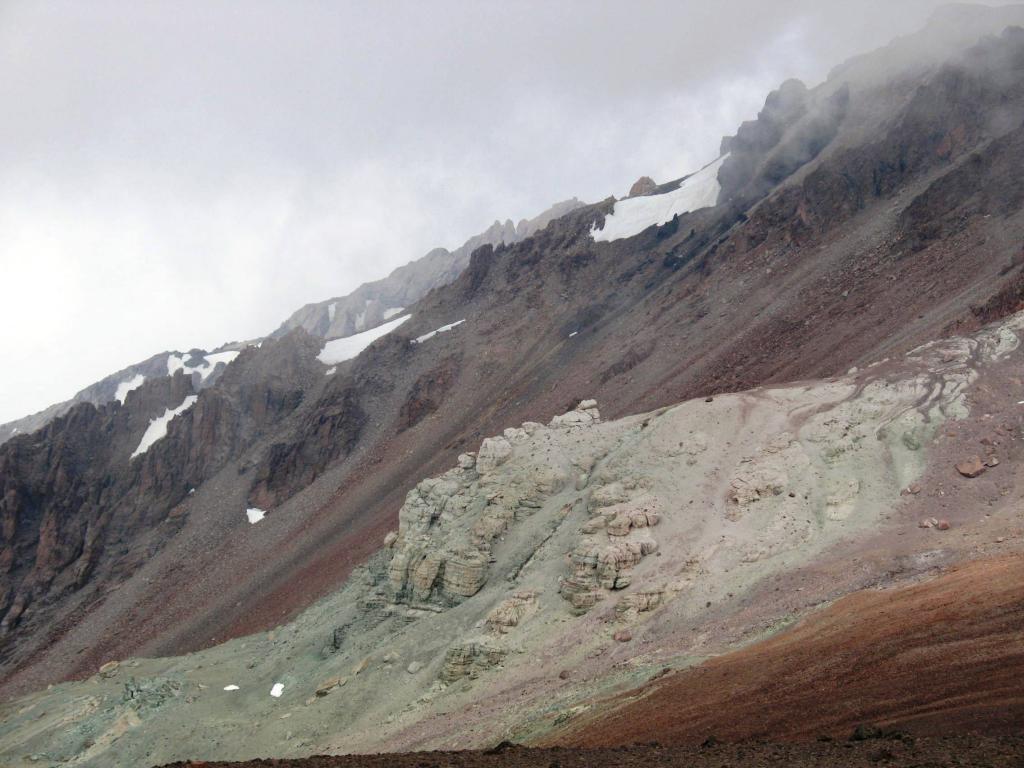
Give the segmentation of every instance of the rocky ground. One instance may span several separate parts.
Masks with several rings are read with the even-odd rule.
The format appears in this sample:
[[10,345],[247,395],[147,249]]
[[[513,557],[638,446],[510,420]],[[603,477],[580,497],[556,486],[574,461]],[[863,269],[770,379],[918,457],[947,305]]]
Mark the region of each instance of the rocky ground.
[[[69,765],[153,765],[175,759],[297,757],[327,752],[480,748],[501,738],[525,743],[564,738],[585,744],[588,726],[620,743],[734,734],[722,721],[688,730],[673,688],[649,715],[623,717],[649,733],[611,726],[624,695],[629,702],[654,681],[688,680],[710,656],[729,660],[751,648],[738,701],[780,704],[770,728],[740,735],[766,737],[812,721],[826,735],[883,714],[886,726],[914,725],[917,709],[940,711],[958,693],[944,684],[960,678],[976,701],[974,723],[992,727],[994,702],[1012,712],[1005,675],[984,674],[985,665],[1001,661],[1013,680],[1020,613],[1012,576],[963,582],[939,595],[972,595],[991,614],[940,615],[928,627],[950,627],[950,636],[935,634],[930,645],[960,644],[982,632],[968,658],[976,669],[925,646],[916,663],[890,668],[878,662],[894,682],[901,670],[921,685],[884,713],[869,708],[882,701],[870,686],[842,698],[843,716],[808,721],[804,713],[819,684],[786,698],[773,686],[785,685],[787,662],[802,674],[859,678],[827,654],[837,648],[841,659],[875,642],[841,644],[855,626],[883,627],[877,613],[925,617],[924,601],[832,608],[848,620],[814,624],[822,606],[850,593],[904,586],[933,578],[955,564],[1023,548],[1019,477],[1024,314],[973,335],[925,345],[906,356],[826,380],[691,401],[612,422],[587,400],[547,424],[528,422],[486,439],[453,468],[420,482],[409,494],[383,547],[339,591],[273,631],[241,638],[180,658],[111,660],[83,683],[67,683],[0,705],[0,759],[14,767],[40,761]],[[763,654],[757,641],[776,636],[821,664]],[[981,652],[987,643],[1012,650],[990,657]],[[748,712],[724,720],[764,725]],[[712,691],[733,691],[729,672]],[[766,683],[749,670],[777,669]]]
[[[1022,307],[1021,244],[1024,227],[1024,95],[1020,36],[1012,32],[982,43],[965,59],[960,45],[942,48],[947,64],[905,71],[890,60],[914,40],[904,39],[811,90],[790,85],[770,96],[760,117],[726,144],[744,162],[732,165],[721,203],[619,241],[595,242],[589,233],[611,209],[611,200],[575,210],[514,245],[478,248],[460,276],[408,308],[412,319],[328,376],[302,333],[241,355],[171,428],[167,440],[129,472],[129,454],[149,419],[130,407],[86,412],[46,432],[14,437],[0,449],[0,598],[5,623],[0,644],[0,695],[10,698],[70,679],[85,679],[108,660],[181,654],[280,625],[337,589],[394,525],[406,492],[423,478],[440,475],[487,436],[530,420],[545,423],[585,398],[596,398],[606,419],[653,411],[692,399],[813,378],[834,377],[954,332],[969,332]],[[877,466],[862,478],[867,499],[880,490]],[[420,345],[410,340],[463,319],[465,323]],[[761,418],[770,403],[754,395],[739,400]],[[268,510],[258,527],[245,520],[248,505]],[[842,516],[848,488],[834,488],[834,513]],[[893,456],[901,472],[913,468],[913,451]],[[773,460],[761,455],[747,468],[771,473]],[[149,382],[132,394],[144,401],[160,383]],[[710,449],[738,461],[733,445]],[[886,80],[861,77],[866,63]],[[818,542],[829,546],[831,519]],[[796,495],[792,515],[804,514]],[[790,533],[802,522],[786,519]]]
[[873,768],[880,765],[896,768],[952,768],[956,766],[985,766],[989,768],[1007,768],[1019,766],[1024,758],[1024,739],[983,737],[970,735],[941,738],[916,738],[897,733],[877,735],[862,729],[857,739],[827,741],[799,744],[775,744],[767,742],[717,743],[710,741],[699,747],[665,747],[654,744],[604,749],[532,749],[501,745],[489,751],[435,752],[378,755],[322,756],[296,760],[280,759],[239,762],[199,762],[177,763],[165,768],[386,768],[595,768],[611,767],[719,768],[730,765],[734,768],[787,767]]
[[550,742],[592,747],[657,740],[666,745],[692,744],[713,735],[731,741],[758,739],[811,739],[823,735],[841,737],[855,718],[933,736],[974,730],[1011,735],[1024,732],[1024,592],[1024,555],[1015,555],[969,562],[935,578],[901,588],[862,590],[812,613],[792,629],[687,670],[669,674],[594,708],[594,714],[549,737]]
[[[1024,231],[1024,34],[1010,30],[949,63],[874,82],[833,78],[813,91],[790,85],[769,97],[763,115],[727,143],[738,153],[722,203],[616,242],[590,238],[612,201],[578,209],[512,246],[480,247],[461,276],[418,301],[408,322],[329,374],[316,359],[319,343],[300,331],[242,353],[141,461],[128,461],[160,392],[183,381],[147,382],[120,406],[80,406],[73,417],[0,445],[0,601],[7,616],[0,653],[0,765],[149,766],[185,759],[301,758],[320,753],[482,749],[499,741],[584,747],[650,741],[684,747],[707,739],[844,738],[857,723],[872,722],[927,738],[977,728],[994,734],[1019,727],[1020,555],[1024,547],[1024,389],[1022,235]],[[920,763],[959,759],[955,750],[982,749],[978,762],[996,764],[1004,741],[922,740]],[[801,747],[888,760],[907,740],[875,747],[836,741]],[[750,745],[708,753],[725,763]],[[267,511],[257,526],[244,517],[252,504]],[[421,345],[412,339],[466,319]],[[786,754],[787,747],[764,746],[763,758]]]

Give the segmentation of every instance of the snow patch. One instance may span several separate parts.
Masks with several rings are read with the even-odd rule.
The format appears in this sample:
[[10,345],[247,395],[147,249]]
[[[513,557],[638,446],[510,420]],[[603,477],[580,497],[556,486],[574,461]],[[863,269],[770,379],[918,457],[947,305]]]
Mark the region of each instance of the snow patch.
[[133,458],[146,452],[156,442],[166,436],[170,421],[193,406],[197,399],[197,395],[190,395],[185,398],[181,405],[174,409],[166,408],[164,414],[151,420],[138,446],[129,458]]
[[715,205],[720,191],[717,172],[728,155],[724,155],[682,181],[677,189],[663,194],[636,197],[617,201],[611,214],[606,216],[603,229],[591,229],[591,236],[596,241],[611,241],[636,235],[649,227],[667,223],[675,216]]
[[337,302],[333,302],[327,306],[329,321],[331,323],[333,323],[336,313]]
[[325,370],[325,375],[328,376],[332,375],[337,372],[337,367],[335,366],[331,366],[326,372]]
[[239,690],[239,686],[232,684],[226,686],[222,689],[225,691],[235,691]]
[[199,373],[202,381],[206,380],[214,371],[219,363],[228,364],[238,356],[238,350],[213,353],[204,355],[204,359],[201,365],[191,366],[186,365],[184,356],[172,354],[168,356],[167,363],[168,375],[173,376],[177,370],[181,370],[190,377],[193,373]]
[[247,519],[250,524],[255,524],[264,519],[266,512],[258,508],[248,508],[246,511]]
[[119,383],[116,389],[115,398],[123,405],[127,395],[131,391],[141,386],[145,380],[144,376],[140,374],[136,374],[135,376]]
[[282,683],[275,683],[272,688],[270,692],[270,696],[277,698],[281,696],[283,692],[284,687]]
[[357,331],[363,330],[365,326],[366,311],[365,309],[358,314],[355,320],[355,327]]
[[578,333],[578,331],[573,331],[573,332],[569,334],[569,338],[571,338],[575,337]]
[[404,309],[404,307],[395,307],[383,310],[383,319],[387,320],[401,313]]
[[376,340],[384,336],[409,319],[412,315],[405,315],[369,330],[346,337],[326,342],[323,349],[318,356],[318,360],[327,365],[334,365],[356,357],[367,347]]
[[465,322],[465,318],[464,319],[442,326],[435,330],[416,338],[413,342],[418,344],[426,341],[441,333],[449,331]]

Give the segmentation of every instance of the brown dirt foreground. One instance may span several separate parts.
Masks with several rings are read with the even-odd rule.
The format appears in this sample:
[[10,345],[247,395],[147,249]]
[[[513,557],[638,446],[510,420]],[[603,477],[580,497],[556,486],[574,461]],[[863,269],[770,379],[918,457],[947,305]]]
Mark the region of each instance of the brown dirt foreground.
[[593,716],[570,724],[567,731],[550,736],[549,742],[578,747],[612,746],[657,740],[661,744],[694,744],[711,735],[728,742],[762,738],[778,741],[810,740],[820,735],[844,736],[862,722],[930,737],[973,732],[990,734],[1024,734],[1024,555],[969,562],[936,578],[907,587],[856,592],[815,613],[790,630],[679,673],[668,675],[641,689],[595,707]]
[[857,592],[808,617],[793,629],[683,672],[666,675],[645,688],[597,705],[594,715],[549,738],[563,746],[528,748],[505,744],[483,751],[333,756],[241,762],[177,762],[167,768],[273,766],[301,768],[466,767],[509,766],[556,768],[616,766],[674,766],[752,768],[760,766],[890,766],[895,768],[959,766],[1024,766],[1024,554],[963,564],[931,580],[905,587]]
[[869,740],[794,744],[745,743],[684,747],[664,747],[653,745],[598,749],[551,748],[537,749],[514,747],[484,751],[440,752],[312,757],[303,759],[259,760],[238,763],[210,762],[175,763],[168,768],[355,768],[590,768],[641,766],[675,766],[691,768],[757,768],[761,766],[775,766],[849,768],[881,765],[890,768],[944,768],[948,766],[985,766],[989,768],[1019,768],[1024,758],[1024,738],[965,736],[917,739],[904,736]]

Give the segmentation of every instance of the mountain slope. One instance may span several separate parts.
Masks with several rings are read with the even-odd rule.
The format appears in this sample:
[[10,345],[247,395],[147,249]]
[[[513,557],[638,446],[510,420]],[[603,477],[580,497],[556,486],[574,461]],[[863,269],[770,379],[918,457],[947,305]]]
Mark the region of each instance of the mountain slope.
[[1019,684],[1024,668],[1024,606],[1019,589],[1024,573],[1024,556],[1019,554],[972,562],[921,583],[891,589],[858,591],[807,617],[797,627],[694,668],[653,681],[646,689],[623,695],[621,708],[599,713],[591,722],[575,724],[569,733],[556,737],[558,743],[593,746],[658,740],[661,744],[698,743],[712,735],[730,741],[768,738],[802,740],[825,734],[843,737],[865,722],[888,730],[909,728],[916,734],[949,734],[951,721],[961,730],[1016,734],[1024,724],[1024,695]]
[[[206,402],[235,401],[224,380],[198,395],[196,406],[176,419],[152,483],[174,487],[152,514],[181,523],[139,526],[127,535],[154,545],[113,583],[97,582],[98,597],[86,602],[75,592],[29,591],[2,648],[4,691],[21,693],[46,683],[89,674],[109,658],[188,652],[243,633],[274,627],[333,590],[376,549],[414,482],[452,466],[458,454],[511,424],[547,419],[594,395],[608,418],[655,409],[694,397],[813,377],[826,377],[897,354],[957,329],[966,332],[1015,308],[1020,300],[1022,112],[1020,32],[1001,32],[968,51],[949,50],[947,63],[893,73],[883,84],[840,74],[816,89],[795,89],[800,108],[777,111],[773,95],[757,123],[728,144],[731,156],[746,156],[734,177],[721,178],[719,205],[686,213],[631,237],[596,243],[593,238],[616,201],[576,209],[514,245],[478,247],[461,275],[406,309],[413,317],[330,375],[315,360],[315,343],[301,333],[279,339],[298,372],[287,408],[270,409],[258,375],[235,360],[235,387],[253,384],[256,395],[235,411],[246,435],[223,450],[220,431],[195,429]],[[30,495],[57,506],[61,484],[19,466],[2,477],[13,492],[2,546],[10,552],[40,530],[19,499]],[[96,494],[111,472],[102,458],[74,481],[85,495]],[[181,482],[191,457],[220,456],[205,469],[192,496]],[[23,437],[0,447],[0,462],[31,444]],[[57,430],[40,443],[41,456],[70,437]],[[249,525],[244,512],[255,505],[268,513],[258,525]],[[413,340],[466,320],[418,344]]]
[[471,253],[482,245],[510,244],[521,240],[544,228],[551,221],[583,205],[574,198],[556,204],[532,219],[524,219],[514,226],[511,220],[497,221],[485,231],[471,238],[454,251],[437,247],[419,259],[397,268],[386,278],[362,285],[350,294],[306,305],[289,317],[272,335],[279,336],[299,326],[311,334],[328,338],[348,336],[377,326],[413,304],[433,289],[451,282],[459,275],[468,263]]
[[117,400],[123,404],[129,392],[141,386],[144,381],[169,376],[179,369],[184,369],[186,374],[192,378],[196,390],[210,386],[216,382],[224,368],[246,344],[228,344],[210,352],[194,349],[182,354],[176,351],[161,353],[112,374],[78,392],[69,400],[55,404],[37,413],[0,425],[0,444],[18,435],[28,434],[41,429],[56,418],[67,413],[76,405],[84,403],[100,406]]
[[[828,642],[814,608],[849,592],[933,577],[939,569],[1000,549],[1016,553],[1002,579],[950,578],[895,594],[897,600],[935,611],[967,587],[981,602],[932,640],[917,668],[910,716],[887,718],[903,726],[933,727],[912,712],[949,702],[951,670],[971,670],[973,723],[987,729],[1011,727],[1020,713],[1019,697],[1006,696],[1020,654],[961,657],[938,650],[943,642],[1001,642],[1020,633],[1018,592],[1008,585],[1021,554],[1019,510],[1021,454],[1019,405],[1007,385],[1024,366],[1023,314],[972,336],[926,345],[903,357],[845,377],[699,399],[608,423],[588,401],[542,425],[531,421],[490,438],[438,477],[423,480],[405,497],[396,531],[344,587],[285,625],[180,658],[120,660],[84,682],[59,685],[0,707],[0,757],[11,763],[33,753],[82,765],[146,765],[184,758],[214,759],[485,746],[502,738],[528,741],[549,738],[553,729],[602,714],[607,696],[773,633],[805,614],[809,622],[768,645],[807,653]],[[948,459],[975,448],[985,434],[989,470],[967,481]],[[876,712],[852,697],[842,719],[816,721],[817,729],[847,732],[852,722]],[[864,597],[837,602],[830,615],[872,615],[881,601]],[[805,699],[776,697],[775,722],[800,722]],[[946,526],[918,527],[921,510],[940,511]],[[664,697],[695,671],[670,677],[656,689]],[[982,673],[1001,659],[1001,675]],[[616,731],[600,730],[604,744]]]

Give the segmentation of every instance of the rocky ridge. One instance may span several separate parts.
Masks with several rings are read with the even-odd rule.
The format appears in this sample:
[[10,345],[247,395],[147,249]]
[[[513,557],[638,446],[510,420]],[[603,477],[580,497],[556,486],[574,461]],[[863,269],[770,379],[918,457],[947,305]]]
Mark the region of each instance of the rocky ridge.
[[[312,359],[316,343],[299,333],[291,343],[302,374],[286,384],[287,397],[269,396],[257,376],[244,400],[217,384],[200,394],[197,407],[224,402],[202,430],[172,424],[164,460],[152,453],[150,523],[125,526],[114,538],[139,554],[124,561],[107,548],[80,589],[37,592],[4,642],[3,691],[23,692],[89,673],[110,658],[175,654],[278,625],[333,590],[377,547],[416,480],[441,474],[488,435],[528,420],[546,421],[588,397],[596,398],[606,419],[659,409],[680,401],[810,378],[828,378],[954,332],[967,333],[1021,305],[1021,93],[1019,33],[992,28],[996,35],[967,50],[952,46],[939,62],[873,84],[856,69],[806,93],[806,109],[784,124],[777,144],[757,145],[750,178],[729,200],[618,241],[595,243],[589,234],[611,208],[611,200],[574,210],[518,243],[478,247],[462,274],[408,308],[412,319],[330,374]],[[636,574],[663,560],[672,512],[645,502],[642,493],[587,524],[592,540],[566,542],[563,585],[537,595],[538,609],[553,600],[586,621],[611,606],[609,597],[642,589]],[[103,432],[92,429],[80,447],[94,462],[65,461],[52,477],[15,461],[8,476],[26,492],[15,507],[17,542],[32,541],[38,517],[24,499],[66,508],[48,543],[71,554],[53,561],[73,572],[78,545],[77,498],[98,498],[124,464],[116,454],[94,449]],[[756,474],[736,476],[720,492],[735,499],[735,517],[778,501],[780,467],[801,455],[779,432],[769,449],[745,451]],[[773,157],[845,88],[849,94],[834,136],[806,162],[754,200]],[[455,616],[489,587],[462,601],[435,579],[430,600],[401,608],[429,612],[439,594]],[[858,489],[841,483],[828,489],[830,524],[841,524]],[[65,422],[32,449],[37,460],[73,441],[79,422]],[[182,468],[212,457],[219,468],[191,487]],[[615,567],[637,557],[625,543],[647,537],[660,546],[630,567]],[[921,510],[914,520],[946,521],[956,530],[955,510]],[[109,556],[119,578],[86,589]],[[223,374],[237,367],[240,387],[253,375],[241,356]],[[986,487],[1005,470],[990,468],[973,481]],[[375,612],[390,605],[387,593],[366,597]],[[259,526],[245,520],[250,505],[267,512]],[[411,341],[466,320],[420,345]],[[136,438],[114,435],[129,453]],[[974,447],[949,466],[980,452]],[[478,563],[463,564],[471,578]],[[500,442],[488,460],[500,460]]]
[[422,257],[394,270],[387,278],[361,285],[350,294],[306,305],[289,317],[272,335],[279,336],[299,326],[312,335],[328,338],[344,337],[375,327],[414,304],[432,289],[452,282],[466,266],[473,251],[484,245],[494,246],[518,242],[542,229],[553,220],[585,205],[573,198],[556,204],[537,216],[514,223],[509,219],[495,222],[485,231],[472,237],[457,249],[435,248]]
[[[152,764],[178,758],[256,757],[270,749],[286,757],[333,751],[483,746],[499,731],[531,739],[593,707],[599,692],[713,651],[718,625],[758,604],[768,625],[780,626],[782,606],[756,599],[766,586],[822,561],[835,548],[866,547],[880,534],[894,540],[891,512],[909,497],[901,493],[926,475],[940,434],[972,418],[971,400],[1003,371],[1020,368],[1024,314],[975,335],[928,344],[903,357],[836,379],[699,399],[649,413],[606,422],[590,400],[544,424],[528,422],[489,438],[445,473],[420,482],[407,496],[397,530],[385,537],[383,548],[339,591],[273,632],[242,638],[181,658],[119,660],[84,683],[65,683],[0,708],[0,757],[16,766],[31,753],[83,765]],[[928,571],[929,540],[907,540],[901,555],[911,577]],[[891,560],[860,574],[860,583],[885,573]]]
[[[246,344],[231,343],[210,351],[194,349],[184,353],[174,351],[162,353],[114,373],[80,391],[67,401],[55,404],[37,413],[0,425],[0,445],[18,435],[24,435],[37,431],[56,418],[65,414],[78,404],[85,403],[100,406],[119,399],[123,402],[129,386],[135,388],[142,385],[143,381],[170,376],[177,360],[181,365],[194,370],[188,374],[196,391],[214,386],[228,363],[217,359],[225,357],[224,353],[239,352]],[[206,359],[213,354],[212,360]]]

